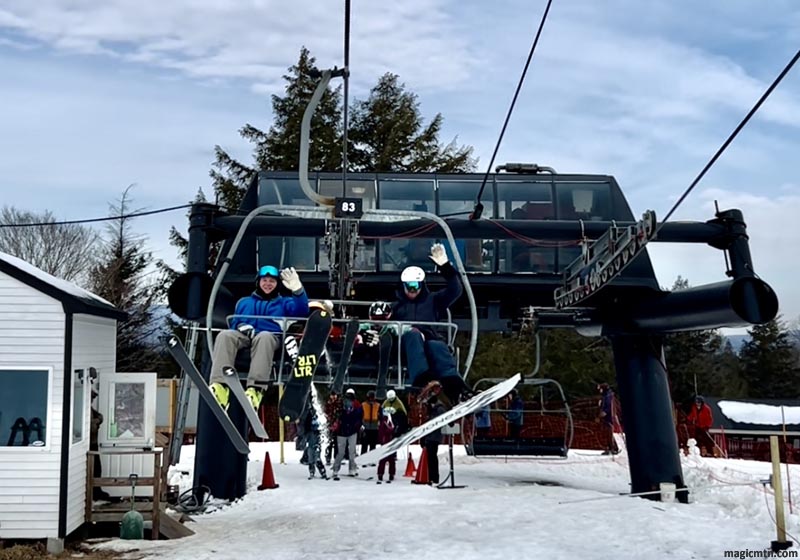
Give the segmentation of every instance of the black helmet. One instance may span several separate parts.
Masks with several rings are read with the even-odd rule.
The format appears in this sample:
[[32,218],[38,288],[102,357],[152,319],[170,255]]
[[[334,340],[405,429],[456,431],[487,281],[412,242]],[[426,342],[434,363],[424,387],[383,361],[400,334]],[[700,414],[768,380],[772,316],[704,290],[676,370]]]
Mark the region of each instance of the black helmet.
[[384,320],[388,318],[391,314],[391,305],[387,302],[382,301],[378,301],[371,304],[368,311],[370,319],[379,320]]

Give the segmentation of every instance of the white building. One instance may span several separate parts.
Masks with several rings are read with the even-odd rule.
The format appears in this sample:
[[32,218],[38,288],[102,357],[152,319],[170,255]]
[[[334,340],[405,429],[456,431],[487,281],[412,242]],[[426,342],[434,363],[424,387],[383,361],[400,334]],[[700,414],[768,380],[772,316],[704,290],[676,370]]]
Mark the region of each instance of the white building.
[[90,440],[90,373],[115,372],[117,321],[125,318],[125,314],[106,301],[68,282],[53,277],[17,258],[0,253],[0,539],[62,539],[80,527],[85,520],[86,464]]

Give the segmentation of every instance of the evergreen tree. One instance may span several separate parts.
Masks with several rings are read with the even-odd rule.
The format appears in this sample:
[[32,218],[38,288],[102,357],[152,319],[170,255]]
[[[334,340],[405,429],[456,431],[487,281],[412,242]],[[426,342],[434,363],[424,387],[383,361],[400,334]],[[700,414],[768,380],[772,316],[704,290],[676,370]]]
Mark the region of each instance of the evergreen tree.
[[748,396],[760,398],[796,398],[800,393],[800,370],[797,366],[797,354],[789,339],[789,335],[780,317],[763,325],[757,325],[748,331],[751,339],[744,343],[739,355],[744,375],[748,385]]
[[467,172],[475,169],[475,161],[472,157],[472,146],[456,146],[456,140],[445,146],[440,145],[439,140],[443,119],[439,112],[428,125],[424,126],[417,95],[407,90],[396,74],[385,73],[371,91],[368,100],[354,103],[352,123],[349,133],[349,139],[352,143],[348,151],[348,158],[354,170],[376,172]]
[[156,371],[162,360],[155,348],[160,327],[153,312],[158,298],[158,289],[154,282],[147,280],[147,269],[153,262],[151,254],[145,251],[144,240],[131,232],[130,218],[125,216],[137,210],[131,210],[130,185],[123,193],[118,203],[111,205],[111,215],[117,219],[108,222],[106,235],[103,239],[99,262],[92,270],[90,276],[91,290],[128,314],[127,320],[120,322],[117,327],[117,372]]
[[[724,340],[717,330],[699,330],[667,334],[664,339],[665,364],[668,372],[673,400],[677,403],[688,403],[694,400],[695,394],[732,397],[742,393],[743,383],[736,361],[731,359],[731,354],[726,354]],[[671,290],[676,291],[689,288],[689,281],[678,276]]]
[[[294,171],[299,168],[300,129],[304,112],[317,84],[317,79],[311,77],[318,69],[309,51],[303,46],[297,63],[289,68],[289,73],[283,76],[286,82],[284,96],[272,95],[273,124],[267,133],[250,124],[246,124],[240,131],[240,135],[254,145],[253,156],[255,167],[251,167],[235,160],[219,146],[215,147],[216,159],[211,175],[215,192],[221,205],[233,209],[237,208],[256,170],[273,170]],[[309,168],[328,171],[341,171],[342,152],[341,147],[342,125],[340,88],[329,87],[316,109],[311,122],[309,154]]]

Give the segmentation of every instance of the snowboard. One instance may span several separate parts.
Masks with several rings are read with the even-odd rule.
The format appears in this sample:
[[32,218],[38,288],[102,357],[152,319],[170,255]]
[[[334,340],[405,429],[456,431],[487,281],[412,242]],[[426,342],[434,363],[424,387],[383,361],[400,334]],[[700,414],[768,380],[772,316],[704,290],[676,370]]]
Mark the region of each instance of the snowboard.
[[387,330],[379,337],[379,358],[378,373],[376,391],[376,399],[381,401],[386,398],[387,388],[387,378],[393,343],[392,333]]
[[521,376],[518,372],[512,377],[474,396],[470,399],[459,404],[443,414],[436,417],[384,445],[357,457],[356,460],[359,465],[364,466],[370,463],[376,463],[383,458],[435,431],[481,408],[498,400],[508,394],[520,381]]
[[239,431],[217,401],[207,383],[195,366],[177,337],[171,335],[167,342],[168,349],[183,371],[187,374],[198,389],[200,395],[215,417],[238,452],[247,455],[250,451],[249,446]]
[[269,439],[268,435],[249,399],[245,393],[240,381],[238,373],[232,366],[226,366],[222,368],[225,377],[223,381],[230,389],[244,411],[247,419],[252,427],[257,438],[264,439]]
[[306,407],[313,377],[323,352],[332,327],[332,317],[327,311],[318,310],[311,314],[306,324],[300,344],[297,357],[294,362],[291,375],[285,386],[279,406],[280,417],[287,422],[292,422],[302,417]]
[[359,321],[356,317],[348,321],[341,355],[337,370],[330,389],[337,394],[341,394],[343,388],[345,375],[349,366],[352,355],[354,344],[359,331]]

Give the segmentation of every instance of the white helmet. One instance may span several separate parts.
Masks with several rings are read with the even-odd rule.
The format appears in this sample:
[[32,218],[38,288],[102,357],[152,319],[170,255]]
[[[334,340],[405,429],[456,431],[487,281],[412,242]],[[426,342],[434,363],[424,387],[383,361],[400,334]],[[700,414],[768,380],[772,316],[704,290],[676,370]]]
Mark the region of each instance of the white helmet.
[[396,397],[396,392],[393,390],[388,390],[386,394],[387,401],[388,400],[394,400]]
[[421,282],[425,280],[425,273],[423,269],[417,266],[409,266],[404,269],[401,274],[401,282]]

